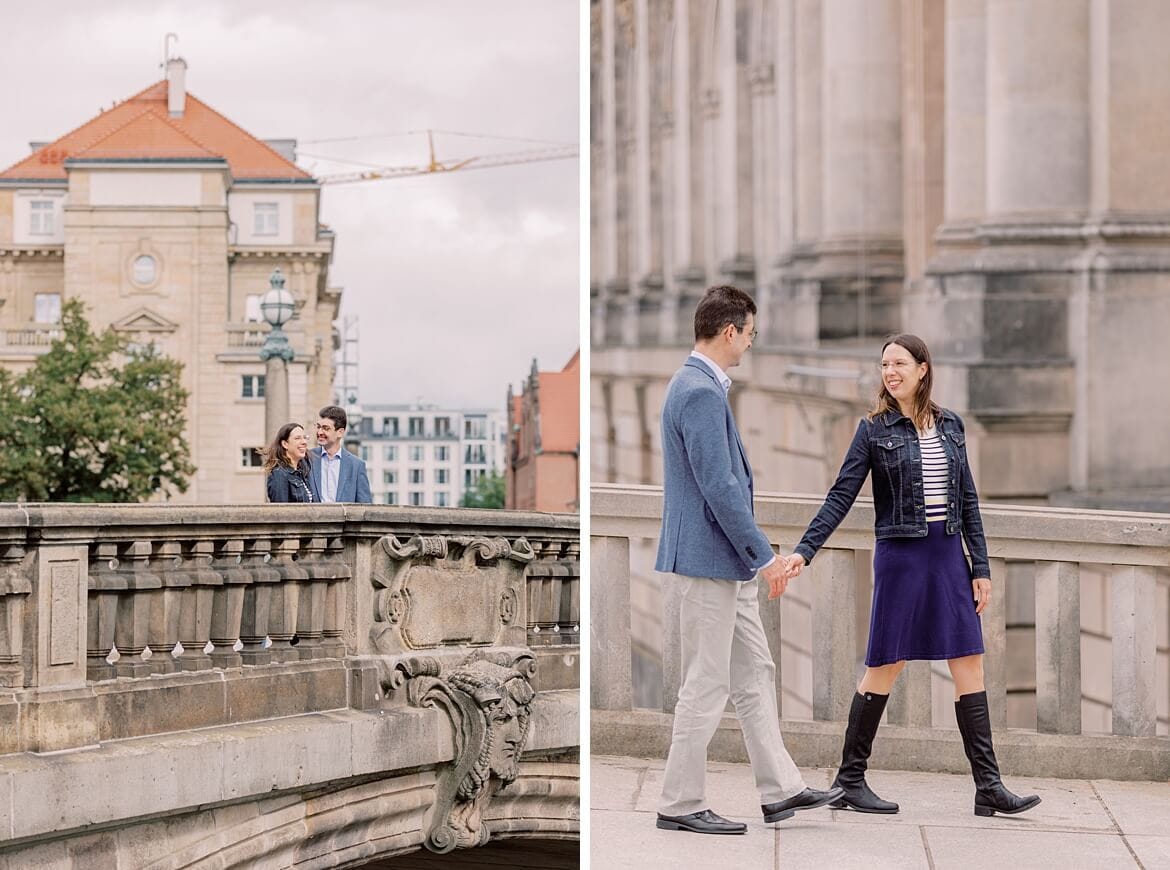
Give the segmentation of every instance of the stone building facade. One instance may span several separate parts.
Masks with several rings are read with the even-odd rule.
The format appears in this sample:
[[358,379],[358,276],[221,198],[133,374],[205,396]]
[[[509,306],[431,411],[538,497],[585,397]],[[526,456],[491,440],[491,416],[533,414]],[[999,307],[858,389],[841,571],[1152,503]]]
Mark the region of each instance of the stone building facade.
[[[971,461],[984,500],[1156,510],[1170,510],[1170,463],[1163,435],[1170,423],[1170,402],[1156,386],[1170,364],[1170,174],[1162,157],[1170,140],[1170,56],[1160,49],[1170,35],[1163,3],[1146,0],[594,0],[592,12],[591,97],[591,399],[592,477],[598,481],[657,483],[661,476],[656,417],[666,382],[690,342],[693,307],[706,286],[729,281],[755,294],[761,338],[735,377],[732,399],[762,491],[822,493],[831,485],[856,423],[876,394],[881,338],[892,331],[911,331],[925,338],[936,356],[936,398],[965,416]],[[1031,581],[1009,565],[1009,620],[1014,644],[1034,644]],[[1094,679],[1093,645],[1108,631],[1101,614],[1085,612],[1087,722],[1108,705],[1108,684]],[[1026,717],[1030,673],[1013,673],[1017,715]],[[1170,616],[1159,622],[1160,657],[1166,659]],[[1087,570],[1083,600],[1100,599]]]
[[465,493],[491,472],[502,473],[504,469],[504,416],[499,410],[479,409],[452,409],[417,403],[413,404],[374,404],[362,406],[358,423],[347,432],[347,447],[354,450],[367,464],[373,503],[414,506],[457,507]]
[[508,414],[507,436],[506,505],[508,509],[578,513],[580,500],[580,355],[577,351],[560,372],[540,372],[534,359],[529,376],[523,384],[519,395],[514,395],[510,387],[507,400]]
[[341,291],[328,285],[334,235],[318,221],[321,186],[295,164],[291,140],[260,141],[186,91],[186,63],[177,57],[167,63],[166,78],[51,142],[33,143],[33,153],[0,175],[0,365],[20,370],[48,349],[63,299],[80,298],[95,329],[111,326],[137,342],[151,342],[184,365],[183,384],[190,394],[186,435],[197,470],[180,502],[245,503],[264,501],[263,473],[254,449],[264,444],[264,365],[258,354],[268,328],[260,316],[259,301],[275,268],[280,267],[296,300],[297,311],[286,329],[297,355],[289,370],[291,417],[306,421],[332,399],[334,322]]

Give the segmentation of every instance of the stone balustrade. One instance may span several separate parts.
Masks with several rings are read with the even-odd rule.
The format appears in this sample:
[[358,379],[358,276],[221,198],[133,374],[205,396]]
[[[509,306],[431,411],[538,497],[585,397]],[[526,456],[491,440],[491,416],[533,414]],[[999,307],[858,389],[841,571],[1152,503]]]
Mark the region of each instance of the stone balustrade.
[[[1165,606],[1156,607],[1156,590],[1170,563],[1170,515],[1010,506],[984,506],[983,513],[996,592],[983,616],[986,684],[999,753],[1006,769],[1020,774],[1162,780],[1170,776],[1170,738],[1157,735],[1157,701],[1170,687],[1157,662],[1158,632],[1170,621]],[[680,677],[677,602],[666,592],[662,597],[662,710],[634,710],[631,669],[631,551],[658,537],[662,495],[660,487],[593,485],[591,515],[591,697],[594,751],[621,755],[664,754]],[[833,765],[839,758],[840,735],[862,666],[873,543],[873,502],[862,498],[814,561],[789,587],[810,602],[809,615],[784,617],[779,602],[760,601],[772,651],[779,659],[794,652],[786,634],[806,637],[811,665],[811,722],[785,718],[785,738],[799,763]],[[890,698],[888,740],[878,740],[874,764],[893,768],[961,771],[966,768],[956,733],[932,716],[930,662],[909,663]],[[1112,726],[1110,735],[1082,733],[1082,580],[1102,577],[1111,628]],[[1035,591],[1035,729],[1006,729],[1008,658],[1004,585],[1028,577]],[[756,497],[756,518],[771,540],[789,553],[822,501],[819,496],[769,495]],[[744,760],[731,723],[711,748],[715,758]],[[787,667],[777,668],[777,693],[783,704]]]
[[[482,511],[347,505],[227,507],[29,505],[0,508],[0,752],[59,750],[103,741],[346,707],[367,708],[378,705],[376,657],[417,655],[460,656],[475,648],[531,647],[537,659],[535,683],[541,688],[575,688],[578,684],[580,549],[576,517]],[[379,587],[378,558],[397,546],[396,590]],[[492,566],[515,551],[509,574]],[[408,549],[413,539],[442,550]],[[467,629],[472,615],[485,627]],[[398,598],[380,609],[390,592]]]

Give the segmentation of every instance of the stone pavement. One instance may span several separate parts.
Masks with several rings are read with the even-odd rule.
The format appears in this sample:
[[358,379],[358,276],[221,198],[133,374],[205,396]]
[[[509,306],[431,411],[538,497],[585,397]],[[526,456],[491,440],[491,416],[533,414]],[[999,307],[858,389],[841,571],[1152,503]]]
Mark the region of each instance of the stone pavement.
[[[972,811],[974,788],[969,777],[934,773],[871,771],[868,779],[881,796],[901,803],[901,813],[889,817],[823,809],[798,813],[795,818],[773,825],[763,824],[749,766],[740,764],[708,764],[707,792],[716,813],[748,823],[747,835],[720,837],[662,831],[654,828],[655,806],[661,788],[663,761],[594,755],[591,768],[591,869],[596,870],[706,868],[777,870],[781,868],[851,868],[905,870],[1030,870],[1035,867],[1074,870],[1170,867],[1170,783],[1069,780],[1009,777],[1006,784],[1018,793],[1038,793],[1044,802],[1021,816],[975,817]],[[826,789],[834,771],[808,768],[804,772],[808,786]]]

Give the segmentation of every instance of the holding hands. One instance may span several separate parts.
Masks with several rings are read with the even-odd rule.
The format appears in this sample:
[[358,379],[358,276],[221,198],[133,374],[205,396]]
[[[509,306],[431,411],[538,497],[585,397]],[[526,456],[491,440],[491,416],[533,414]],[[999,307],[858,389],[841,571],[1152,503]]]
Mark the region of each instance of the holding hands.
[[777,598],[785,592],[789,581],[799,575],[805,564],[803,557],[798,554],[794,553],[786,557],[778,556],[773,563],[761,571],[761,575],[769,582],[769,600]]

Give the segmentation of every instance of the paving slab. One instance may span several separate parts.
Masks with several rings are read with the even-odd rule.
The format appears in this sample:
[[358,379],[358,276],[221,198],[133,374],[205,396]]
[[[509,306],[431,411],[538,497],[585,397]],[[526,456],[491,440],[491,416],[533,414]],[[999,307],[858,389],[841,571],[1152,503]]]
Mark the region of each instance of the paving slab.
[[[1038,794],[1042,800],[1039,806],[1020,815],[983,817],[973,815],[974,787],[971,777],[952,774],[884,771],[876,770],[867,773],[867,780],[877,794],[900,805],[900,813],[877,817],[892,824],[924,825],[931,824],[977,828],[998,828],[1012,825],[1033,829],[1114,832],[1115,827],[1088,781],[1012,777],[1006,783],[1016,794]],[[834,811],[836,820],[848,823],[875,822],[875,815],[846,811]]]
[[765,825],[758,819],[736,819],[750,824],[746,835],[723,836],[697,835],[684,832],[658,830],[654,825],[654,816],[648,813],[599,810],[591,813],[590,828],[591,849],[590,866],[602,870],[679,870],[683,868],[704,868],[733,867],[771,869],[774,865],[777,833]]
[[928,845],[934,870],[1003,870],[1007,868],[1026,868],[1032,870],[1121,870],[1139,867],[1121,837],[1110,833],[995,829],[976,829],[953,827],[926,826],[924,837]]
[[1130,846],[1146,870],[1170,870],[1170,836],[1131,835],[1126,838]]
[[1170,835],[1170,783],[1123,782],[1100,780],[1093,780],[1093,786],[1098,796],[1115,820],[1122,833],[1145,835]]
[[590,788],[590,807],[595,810],[631,811],[635,809],[645,772],[645,765],[624,765],[613,763],[595,763],[591,765]]
[[836,870],[929,870],[930,866],[919,827],[909,825],[891,826],[878,823],[839,824],[808,813],[778,824],[777,868],[832,868]]

